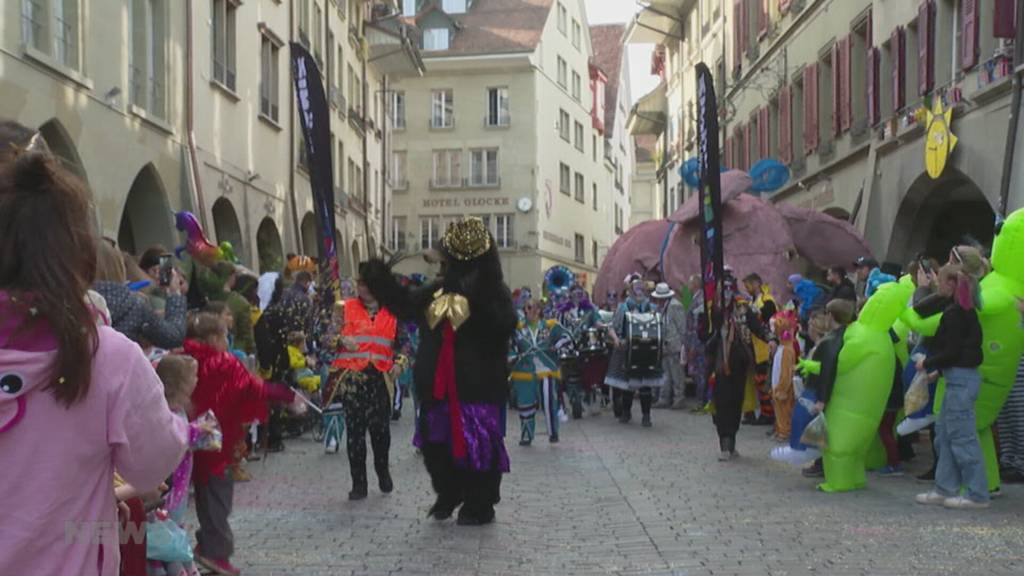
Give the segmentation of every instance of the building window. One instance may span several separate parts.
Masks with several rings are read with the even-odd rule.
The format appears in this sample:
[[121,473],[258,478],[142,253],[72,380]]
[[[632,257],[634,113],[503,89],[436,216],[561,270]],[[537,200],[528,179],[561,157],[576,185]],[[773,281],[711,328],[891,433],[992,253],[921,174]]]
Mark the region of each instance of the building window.
[[583,153],[584,150],[584,126],[579,122],[575,122],[574,131],[574,141],[576,149]]
[[598,160],[598,140],[596,135],[592,135],[592,160],[596,163]]
[[22,27],[23,41],[26,46],[51,56],[61,65],[72,70],[80,70],[80,25],[79,8],[80,0],[22,0]]
[[313,27],[313,49],[314,55],[318,63],[322,63],[322,54],[323,16],[321,7],[314,2]]
[[391,92],[391,99],[390,114],[393,126],[396,130],[404,130],[406,127],[406,97],[403,91]]
[[573,20],[573,25],[572,42],[574,47],[578,50],[581,48],[581,36],[582,36],[580,23],[576,20]]
[[299,14],[298,15],[299,41],[306,49],[310,48],[310,38],[309,34],[310,28],[310,11],[309,0],[297,0],[296,5]]
[[420,244],[422,250],[428,250],[437,247],[441,231],[441,221],[439,217],[433,216],[420,219],[420,232],[421,240]]
[[598,211],[598,188],[596,182],[592,184],[592,207],[594,211]]
[[573,71],[572,76],[572,96],[578,103],[581,99],[581,76],[575,71]]
[[460,187],[462,183],[461,160],[461,150],[453,149],[449,150],[435,150],[433,153],[433,175],[432,184],[436,187]]
[[585,204],[585,182],[584,177],[582,173],[577,172],[575,175],[575,200],[581,204]]
[[470,184],[476,186],[497,186],[499,182],[498,153],[498,149],[478,149],[476,150],[471,150],[471,165]]
[[345,163],[344,143],[340,138],[337,145],[337,157],[336,168],[337,166],[335,177],[337,188],[343,188],[345,181]]
[[559,184],[560,192],[568,197],[571,193],[571,179],[572,179],[570,167],[564,163],[560,163],[559,172]]
[[510,122],[509,91],[507,87],[487,88],[487,105],[488,107],[486,121],[486,125],[491,127],[508,126]]
[[821,150],[828,150],[835,131],[833,126],[836,120],[838,111],[834,108],[833,91],[838,88],[833,85],[833,66],[837,64],[833,59],[834,50],[830,47],[818,62],[818,79],[817,83],[818,99],[818,141],[821,146]]
[[407,186],[407,178],[406,174],[407,160],[407,152],[403,151],[394,151],[392,154],[392,159],[390,167],[390,180],[391,184],[394,189],[404,190]]
[[133,0],[131,4],[131,18],[132,22],[131,41],[130,87],[132,104],[158,118],[166,118],[166,8],[164,0]]
[[567,34],[567,25],[568,15],[566,7],[559,1],[558,6],[557,25],[559,32],[563,33],[563,36]]
[[236,17],[237,5],[231,0],[212,0],[213,24],[213,79],[232,91],[236,89],[236,58],[235,54],[236,24]]
[[261,39],[261,67],[260,90],[260,113],[275,122],[279,121],[279,45],[270,38],[264,34]]
[[498,248],[509,248],[514,247],[513,222],[513,215],[508,214],[494,216],[495,225],[493,232],[495,237],[495,241]]
[[406,238],[406,226],[407,218],[404,216],[393,216],[392,221],[390,239],[390,249],[394,252],[401,252],[405,251],[407,247]]
[[567,142],[570,142],[570,126],[571,124],[568,112],[562,109],[559,115],[559,133],[561,138]]
[[557,59],[557,81],[559,85],[563,88],[568,88],[568,72],[567,63],[560,55]]
[[417,14],[417,0],[405,0],[403,3],[403,16],[408,17],[415,17]]
[[[805,104],[804,93],[804,79],[810,77],[805,71],[797,75],[794,79],[792,87],[790,107],[791,131],[791,153],[794,160],[798,158],[803,159],[807,152],[806,139],[807,130],[806,123],[811,119],[805,115],[809,107]],[[802,166],[804,161],[800,160],[797,165]]]
[[429,28],[424,30],[423,41],[423,49],[426,51],[440,51],[449,49],[449,36],[450,30],[447,28]]
[[595,239],[592,242],[592,263],[594,267],[598,267],[598,243]]
[[579,263],[585,263],[585,240],[582,234],[574,234],[574,253],[575,261]]
[[432,101],[431,128],[450,128],[454,126],[454,103],[452,90],[437,90],[432,93]]
[[[466,12],[467,6],[467,0],[443,0],[443,11],[448,14],[462,14]],[[412,0],[406,0],[406,2],[412,2]]]
[[54,47],[56,60],[65,67],[76,70],[80,70],[79,53],[80,24],[79,13],[79,0],[53,0]]

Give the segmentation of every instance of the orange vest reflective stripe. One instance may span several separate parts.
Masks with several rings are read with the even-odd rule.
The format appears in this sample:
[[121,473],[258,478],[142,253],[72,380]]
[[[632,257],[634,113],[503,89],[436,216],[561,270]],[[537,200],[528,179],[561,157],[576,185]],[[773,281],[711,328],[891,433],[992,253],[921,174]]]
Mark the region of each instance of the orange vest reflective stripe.
[[397,320],[387,309],[381,308],[373,319],[358,298],[345,301],[345,322],[341,336],[352,338],[358,345],[357,350],[341,349],[332,365],[336,368],[361,371],[371,364],[383,373],[390,371],[394,364],[394,342],[397,330]]

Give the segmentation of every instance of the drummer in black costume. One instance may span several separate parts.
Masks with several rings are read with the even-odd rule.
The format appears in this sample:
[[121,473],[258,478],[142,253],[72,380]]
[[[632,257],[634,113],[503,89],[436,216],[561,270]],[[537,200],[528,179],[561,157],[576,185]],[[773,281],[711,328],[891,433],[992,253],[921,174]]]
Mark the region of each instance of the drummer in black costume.
[[[650,358],[642,358],[638,353],[650,351],[638,349],[637,342],[627,341],[631,321],[635,325],[644,323],[657,327],[660,323],[656,307],[651,301],[645,286],[639,275],[631,275],[627,280],[630,295],[618,306],[609,328],[609,333],[614,349],[605,381],[612,389],[613,411],[622,423],[630,423],[632,416],[631,412],[634,395],[639,394],[642,413],[642,426],[651,427],[651,409],[653,401],[653,388],[661,386],[664,378],[661,367],[660,354],[656,353]],[[631,352],[638,355],[639,365],[631,368],[628,363]],[[660,332],[659,341],[655,343],[660,351]]]

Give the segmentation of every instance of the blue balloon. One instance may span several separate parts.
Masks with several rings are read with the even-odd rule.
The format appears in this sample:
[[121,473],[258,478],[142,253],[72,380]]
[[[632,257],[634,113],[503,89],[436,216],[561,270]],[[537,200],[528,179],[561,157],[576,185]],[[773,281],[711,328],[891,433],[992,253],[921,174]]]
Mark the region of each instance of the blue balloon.
[[679,173],[684,182],[689,186],[693,188],[699,187],[699,163],[696,157],[692,157],[685,161],[679,169]]
[[790,179],[790,173],[789,168],[777,160],[772,158],[765,158],[756,163],[749,171],[749,175],[752,181],[751,192],[770,192],[778,189],[785,185]]

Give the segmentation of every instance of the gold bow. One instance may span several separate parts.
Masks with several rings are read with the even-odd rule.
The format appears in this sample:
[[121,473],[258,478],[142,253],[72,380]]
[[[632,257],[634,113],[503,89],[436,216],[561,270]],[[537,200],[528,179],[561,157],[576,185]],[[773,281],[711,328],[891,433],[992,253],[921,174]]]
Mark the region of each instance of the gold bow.
[[428,308],[426,314],[428,323],[431,329],[435,328],[445,319],[449,320],[453,329],[457,331],[468,319],[470,315],[469,302],[463,295],[447,293],[439,289],[434,295],[434,299]]

